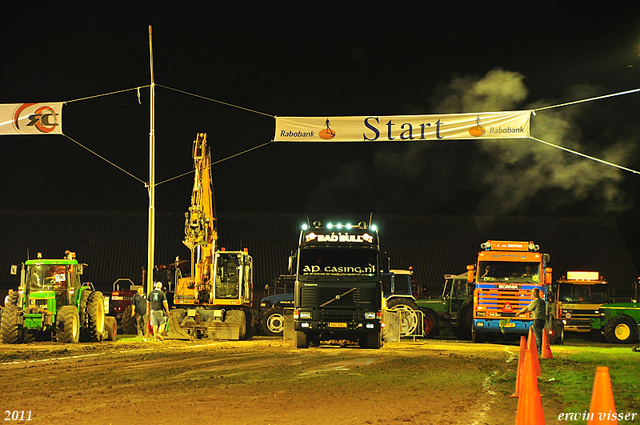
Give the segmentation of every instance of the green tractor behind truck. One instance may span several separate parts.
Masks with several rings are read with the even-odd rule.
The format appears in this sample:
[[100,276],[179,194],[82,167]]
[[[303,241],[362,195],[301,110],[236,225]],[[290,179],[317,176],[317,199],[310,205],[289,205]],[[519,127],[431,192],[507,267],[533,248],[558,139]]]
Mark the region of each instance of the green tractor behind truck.
[[634,294],[630,303],[611,303],[601,305],[599,309],[599,318],[591,319],[591,328],[596,332],[601,332],[607,342],[617,344],[630,344],[637,343],[640,339],[640,305],[638,297],[639,287],[640,283],[637,280],[634,284]]
[[92,285],[80,283],[85,265],[75,260],[75,253],[68,253],[64,259],[44,259],[28,260],[22,265],[20,289],[12,294],[2,316],[1,329],[3,343],[8,344],[38,340],[54,340],[65,343],[76,343],[80,341],[100,341],[104,338],[111,340],[116,338],[112,318],[105,316],[105,306],[103,294],[93,289]]
[[459,339],[471,339],[473,298],[473,285],[468,283],[467,278],[467,273],[461,274],[445,274],[442,294],[440,298],[418,299],[416,302],[427,317],[437,317],[438,321],[434,321],[434,328],[432,332],[434,336],[439,334],[440,330],[448,329]]

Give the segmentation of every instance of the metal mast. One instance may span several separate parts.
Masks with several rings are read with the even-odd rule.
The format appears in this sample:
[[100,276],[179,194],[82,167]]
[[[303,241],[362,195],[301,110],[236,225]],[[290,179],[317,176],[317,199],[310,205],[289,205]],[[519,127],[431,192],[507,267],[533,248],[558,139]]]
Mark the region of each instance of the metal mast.
[[149,29],[150,74],[151,79],[150,90],[150,122],[149,145],[149,167],[150,173],[148,186],[149,194],[149,208],[148,231],[148,253],[146,279],[147,283],[147,295],[153,290],[154,252],[155,254],[155,87],[153,63],[152,34],[152,27],[150,24]]

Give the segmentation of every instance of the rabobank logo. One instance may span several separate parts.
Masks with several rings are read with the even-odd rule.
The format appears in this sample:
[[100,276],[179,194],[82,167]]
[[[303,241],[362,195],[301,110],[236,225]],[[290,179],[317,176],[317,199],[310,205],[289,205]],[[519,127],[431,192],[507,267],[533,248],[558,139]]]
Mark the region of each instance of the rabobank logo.
[[287,125],[290,128],[280,129],[277,135],[283,140],[299,140],[301,141],[317,139],[318,137],[325,140],[330,140],[336,138],[336,132],[331,127],[331,123],[328,117],[324,123],[324,128],[320,129],[320,124],[316,121],[313,123],[294,123]]
[[335,131],[331,129],[330,125],[330,121],[328,118],[325,123],[326,126],[327,127],[319,132],[319,136],[323,139],[328,140],[333,139],[336,135]]
[[486,129],[481,125],[480,121],[480,117],[478,116],[476,121],[476,125],[471,127],[469,130],[470,135],[474,136],[475,137],[479,137],[483,136],[486,132]]

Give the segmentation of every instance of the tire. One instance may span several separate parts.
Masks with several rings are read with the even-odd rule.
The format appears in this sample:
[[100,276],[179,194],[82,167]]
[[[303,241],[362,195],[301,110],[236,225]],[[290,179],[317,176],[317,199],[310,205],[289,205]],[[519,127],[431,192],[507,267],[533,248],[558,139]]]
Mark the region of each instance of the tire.
[[115,317],[111,316],[105,316],[105,327],[103,340],[114,341],[116,340],[117,332],[117,321]]
[[283,334],[285,326],[285,318],[282,309],[278,307],[273,307],[262,314],[261,319],[261,329],[264,335],[273,336],[280,336]]
[[474,330],[472,330],[472,342],[475,343],[482,343],[486,340],[485,336],[481,333]]
[[309,338],[305,333],[300,331],[296,331],[296,347],[299,348],[308,348],[310,343]]
[[22,326],[17,325],[17,317],[20,310],[16,304],[17,302],[17,294],[14,293],[10,298],[8,303],[5,307],[0,325],[2,336],[2,342],[6,344],[13,344],[21,342]]
[[439,319],[437,315],[438,314],[431,310],[426,310],[423,314],[423,328],[424,336],[428,338],[432,338],[438,336],[439,336]]
[[131,306],[129,306],[122,312],[121,325],[123,334],[132,335],[137,335],[137,330],[135,322],[135,318],[131,316]]
[[76,306],[71,306],[67,305],[62,307],[58,312],[56,319],[56,335],[58,342],[69,343],[76,343],[79,341],[80,331],[80,319],[78,310]]
[[226,313],[225,322],[233,323],[237,323],[239,326],[239,339],[244,340],[247,335],[247,322],[245,313],[241,310],[231,310]]
[[592,341],[597,342],[602,342],[604,341],[604,337],[603,333],[601,329],[591,329],[590,332],[590,337]]
[[563,322],[560,322],[556,329],[557,335],[557,337],[555,341],[555,345],[563,345],[564,343],[564,324],[561,323]]
[[473,324],[472,311],[471,304],[463,309],[459,317],[458,328],[453,331],[454,335],[459,339],[466,340],[472,340],[472,328]]
[[26,343],[31,343],[36,341],[36,330],[27,329],[23,329],[23,342]]
[[382,345],[381,331],[376,332],[368,333],[360,339],[360,344],[361,348],[372,349],[380,349]]
[[[101,342],[105,326],[104,298],[102,292],[96,291],[92,291],[90,292],[85,290],[85,292],[89,292],[84,307],[85,308],[84,313],[81,317],[81,324],[80,341]],[[84,321],[82,321],[82,316],[84,317]]]
[[[547,323],[545,327],[545,332],[547,330],[548,340],[551,345],[562,345],[564,340],[564,326],[562,322],[552,317],[547,319]],[[549,330],[553,331],[552,334],[549,334]]]
[[631,344],[638,341],[638,325],[632,317],[624,315],[612,317],[606,325],[604,329],[604,334],[606,339],[609,343],[622,344]]
[[419,314],[416,312],[420,310],[413,300],[405,298],[393,298],[387,302],[387,307],[391,310],[400,312],[400,323],[401,327],[400,332],[401,337],[411,336],[414,335],[418,328]]

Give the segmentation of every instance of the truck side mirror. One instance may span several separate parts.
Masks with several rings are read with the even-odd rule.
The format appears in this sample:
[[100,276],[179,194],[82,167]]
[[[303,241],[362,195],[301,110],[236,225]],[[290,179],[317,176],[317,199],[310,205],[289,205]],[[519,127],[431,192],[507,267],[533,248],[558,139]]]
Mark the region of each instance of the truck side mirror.
[[13,275],[17,275],[17,265],[11,265],[10,274]]
[[467,282],[469,283],[473,283],[475,279],[475,267],[472,265],[468,265],[467,268]]
[[289,256],[288,261],[288,270],[289,274],[292,274],[293,270],[295,256]]
[[545,269],[545,273],[544,278],[546,280],[543,282],[547,285],[551,285],[552,283],[552,267],[551,269],[550,267]]

